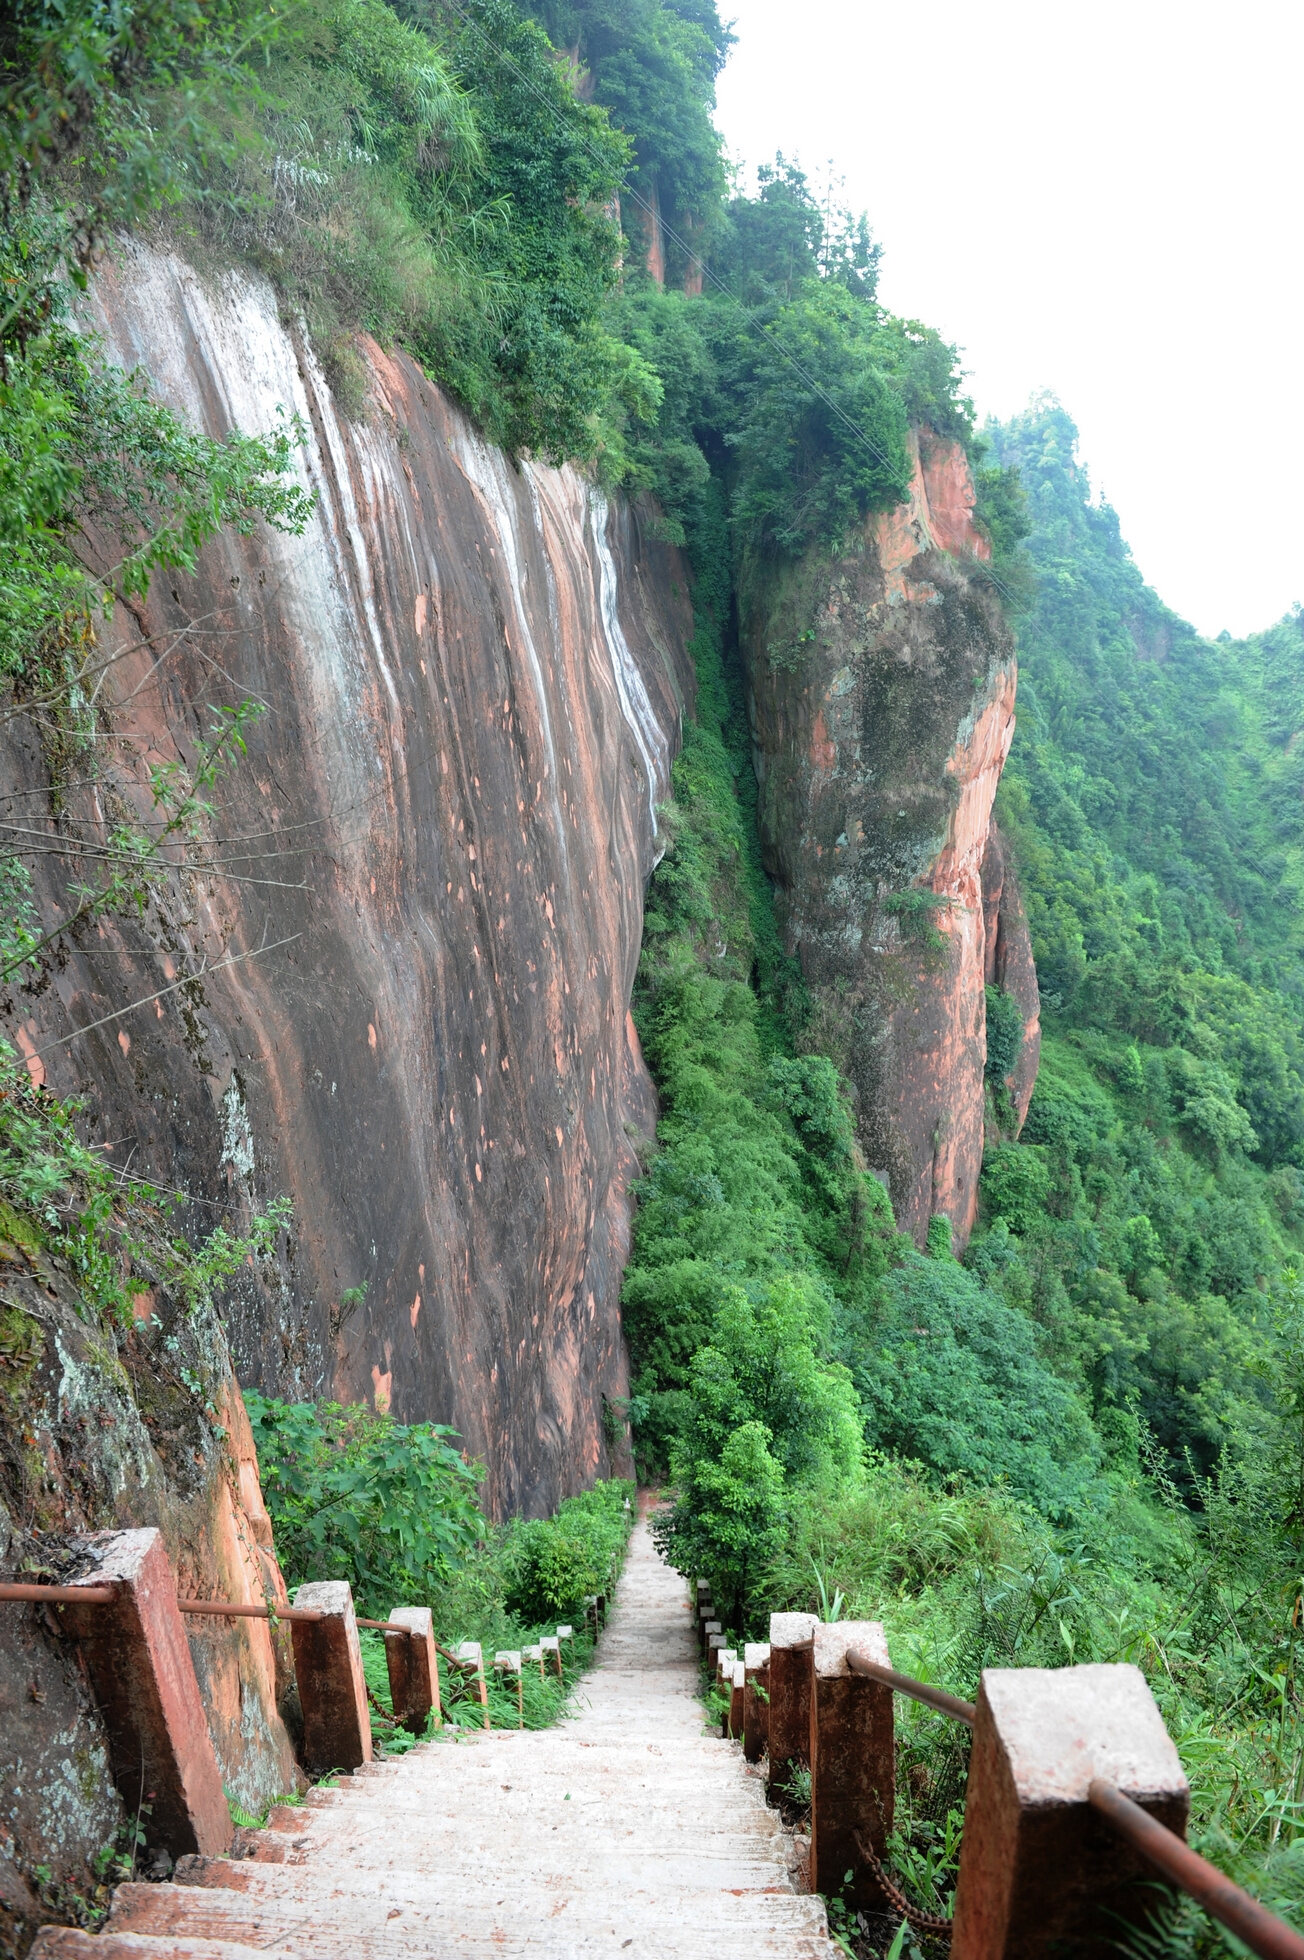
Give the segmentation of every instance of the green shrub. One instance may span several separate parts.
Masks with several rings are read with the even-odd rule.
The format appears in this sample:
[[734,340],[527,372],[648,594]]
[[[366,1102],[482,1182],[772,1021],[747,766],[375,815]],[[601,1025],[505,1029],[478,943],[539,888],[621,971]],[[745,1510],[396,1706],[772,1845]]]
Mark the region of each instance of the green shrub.
[[1023,1144],[1000,1144],[986,1153],[983,1164],[981,1192],[985,1215],[1005,1220],[1012,1232],[1022,1234],[1032,1230],[1044,1213],[1051,1187],[1050,1172],[1035,1146]]
[[477,1498],[483,1468],[466,1462],[450,1441],[455,1432],[435,1424],[404,1425],[362,1406],[290,1404],[248,1390],[244,1395],[257,1447],[263,1488],[281,1564],[290,1585],[317,1579],[347,1579],[364,1616],[383,1618],[395,1604],[427,1603],[489,1531]]
[[985,990],[986,1018],[986,1054],[985,1071],[988,1082],[1003,1085],[1013,1073],[1021,1053],[1024,1035],[1023,1013],[1017,1002],[1001,987],[989,984]]
[[632,1523],[634,1484],[612,1479],[563,1502],[554,1518],[516,1524],[509,1535],[504,1600],[508,1611],[530,1626],[561,1618],[582,1619],[582,1603],[586,1596],[611,1592]]

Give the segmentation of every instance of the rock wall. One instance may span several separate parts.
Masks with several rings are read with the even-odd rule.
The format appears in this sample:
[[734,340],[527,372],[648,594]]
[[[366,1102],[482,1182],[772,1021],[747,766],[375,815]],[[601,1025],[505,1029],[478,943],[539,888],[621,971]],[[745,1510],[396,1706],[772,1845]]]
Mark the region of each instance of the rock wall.
[[[151,1292],[137,1296],[135,1324],[128,1330],[107,1329],[85,1303],[65,1263],[43,1251],[7,1206],[0,1206],[0,1569],[59,1581],[78,1570],[77,1534],[124,1525],[156,1525],[163,1534],[181,1594],[257,1603],[287,1600],[260,1491],[253,1441],[220,1323],[207,1306],[191,1309]],[[40,1923],[77,1921],[107,1898],[92,1861],[118,1837],[142,1793],[124,1805],[113,1780],[105,1731],[75,1646],[50,1609],[5,1605],[0,1626],[0,1758],[4,1765],[0,1844],[0,1953],[23,1953]],[[189,1626],[191,1652],[224,1784],[233,1799],[254,1815],[298,1783],[293,1748],[280,1710],[292,1677],[287,1635],[252,1620],[195,1619]]]
[[[914,439],[908,501],[870,519],[855,547],[835,562],[812,560],[765,590],[744,630],[763,840],[789,948],[798,954],[815,1000],[818,1033],[853,1084],[860,1137],[870,1165],[888,1182],[899,1224],[922,1241],[932,1215],[946,1215],[961,1245],[973,1226],[984,1133],[985,982],[1015,974],[1031,1026],[1036,1009],[1035,973],[1012,882],[1004,914],[998,889],[989,909],[983,899],[992,803],[1013,735],[1017,673],[1013,644],[983,564],[989,548],[973,522],[974,491],[964,451],[925,432]],[[1037,1061],[1031,1036],[1020,1059],[1021,1118]],[[990,935],[1006,919],[1004,953]]]
[[[595,1476],[628,1459],[604,1408],[628,1391],[618,1307],[638,1138],[654,1128],[654,1099],[628,1014],[656,821],[691,684],[686,590],[678,554],[656,542],[655,512],[609,503],[574,470],[511,466],[407,359],[369,346],[366,412],[345,415],[300,334],[279,320],[271,288],[241,276],[204,281],[175,257],[125,247],[95,282],[92,322],[119,363],[144,368],[161,397],[211,432],[270,430],[283,409],[301,418],[301,469],[319,504],[304,537],[222,535],[192,575],[157,579],[146,610],[122,622],[139,645],[110,670],[104,697],[136,734],[91,788],[69,788],[60,820],[99,835],[119,804],[148,814],[147,769],[192,756],[214,705],[254,697],[267,705],[242,764],[219,785],[208,872],[179,878],[140,923],[109,922],[76,938],[37,985],[11,999],[11,1025],[54,1091],[86,1094],[91,1131],[119,1162],[190,1194],[196,1229],[289,1194],[296,1218],[273,1273],[250,1273],[227,1308],[231,1346],[242,1378],[295,1397],[332,1396],[452,1424],[488,1466],[487,1501],[495,1513],[544,1511]],[[39,809],[47,761],[21,722],[3,757],[4,787]],[[63,886],[42,872],[37,887],[46,919],[59,916]],[[158,999],[90,1032],[90,1024],[167,988]]]

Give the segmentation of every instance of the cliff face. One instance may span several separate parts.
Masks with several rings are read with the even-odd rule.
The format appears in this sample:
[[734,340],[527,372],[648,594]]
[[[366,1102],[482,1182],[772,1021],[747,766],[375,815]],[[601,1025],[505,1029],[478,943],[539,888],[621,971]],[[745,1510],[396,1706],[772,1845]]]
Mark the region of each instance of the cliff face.
[[[235,276],[207,284],[178,261],[133,247],[96,282],[93,320],[116,361],[145,369],[160,396],[211,432],[269,430],[284,407],[303,423],[302,472],[319,505],[304,537],[223,535],[192,577],[160,578],[107,685],[144,734],[93,790],[70,789],[65,807],[93,834],[121,803],[148,813],[147,768],[192,756],[215,703],[266,702],[244,761],[219,787],[208,874],[179,878],[139,925],[107,922],[70,946],[46,982],[12,1003],[29,1054],[191,974],[196,980],[34,1061],[57,1092],[88,1091],[93,1129],[117,1161],[195,1194],[190,1219],[205,1227],[288,1193],[296,1218],[273,1273],[250,1274],[230,1312],[230,1340],[242,1377],[293,1396],[333,1396],[453,1424],[487,1465],[490,1508],[539,1512],[610,1467],[603,1403],[627,1392],[618,1307],[637,1134],[652,1132],[655,1105],[627,1012],[655,831],[690,684],[685,587],[677,555],[654,541],[650,512],[609,504],[573,471],[509,465],[406,359],[369,348],[367,413],[347,418],[266,286]],[[16,738],[7,757],[8,788],[30,793],[42,780],[43,758]],[[47,919],[59,915],[57,887],[37,883]]]
[[1016,669],[1012,640],[981,566],[989,547],[973,526],[973,489],[964,452],[925,433],[915,442],[909,501],[870,520],[856,549],[833,563],[810,561],[756,606],[745,638],[763,838],[790,949],[798,953],[815,999],[818,1030],[854,1086],[859,1134],[870,1165],[889,1183],[899,1224],[922,1241],[932,1214],[945,1214],[962,1244],[973,1224],[984,1126],[985,982],[1011,974],[1029,1026],[1014,1091],[1022,1119],[1035,1073],[1035,973],[1013,882],[1001,883],[989,832],[992,802],[1013,735]]

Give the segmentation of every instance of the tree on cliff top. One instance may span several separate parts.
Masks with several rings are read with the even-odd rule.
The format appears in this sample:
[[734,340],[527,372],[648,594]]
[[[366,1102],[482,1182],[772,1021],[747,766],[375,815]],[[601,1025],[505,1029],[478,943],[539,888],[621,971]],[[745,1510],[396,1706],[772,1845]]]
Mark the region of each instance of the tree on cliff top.
[[[726,186],[721,140],[713,124],[714,82],[735,37],[722,23],[713,0],[528,0],[523,9],[542,23],[556,48],[573,54],[586,70],[594,99],[609,111],[613,124],[634,141],[634,167],[628,180],[641,199],[656,199],[671,233],[679,233],[694,256],[709,253],[720,223]],[[668,272],[673,282],[682,280],[689,268],[682,248],[671,234],[665,239]],[[647,249],[647,222],[636,201],[625,221]]]

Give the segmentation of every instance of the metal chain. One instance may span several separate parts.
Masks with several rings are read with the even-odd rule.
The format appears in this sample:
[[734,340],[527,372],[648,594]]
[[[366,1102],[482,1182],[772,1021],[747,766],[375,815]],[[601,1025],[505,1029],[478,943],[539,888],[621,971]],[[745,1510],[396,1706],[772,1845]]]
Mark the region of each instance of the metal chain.
[[953,1927],[952,1920],[928,1914],[909,1904],[889,1878],[871,1844],[857,1832],[855,1839],[858,1850],[871,1866],[888,1900],[915,1930],[935,1936],[944,1936],[949,1940]]
[[368,1701],[371,1706],[389,1725],[397,1727],[398,1723],[389,1710],[385,1709],[383,1704],[369,1686],[366,1691]]

